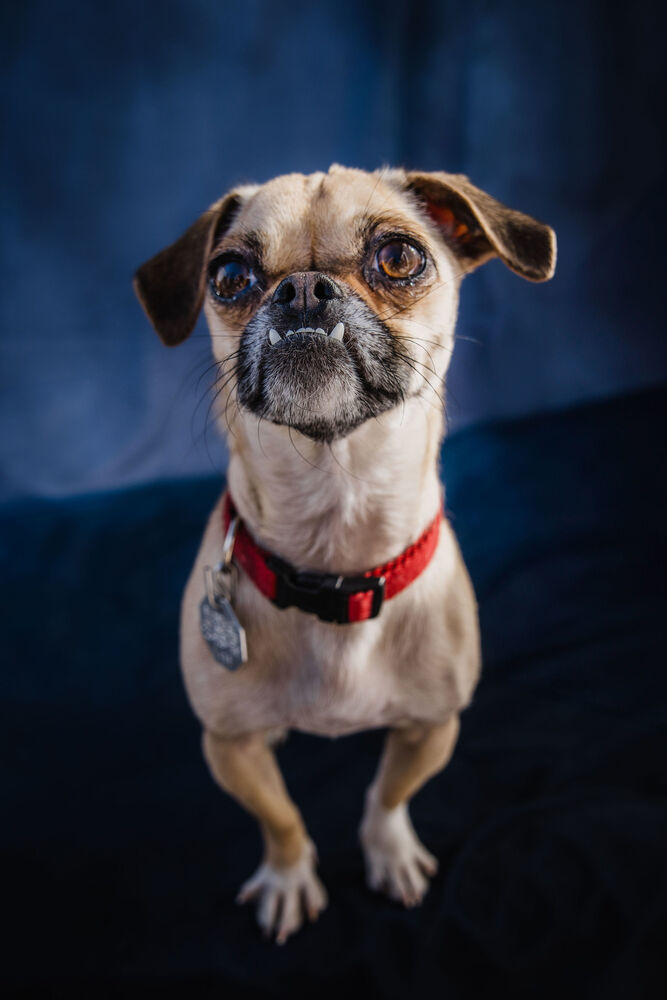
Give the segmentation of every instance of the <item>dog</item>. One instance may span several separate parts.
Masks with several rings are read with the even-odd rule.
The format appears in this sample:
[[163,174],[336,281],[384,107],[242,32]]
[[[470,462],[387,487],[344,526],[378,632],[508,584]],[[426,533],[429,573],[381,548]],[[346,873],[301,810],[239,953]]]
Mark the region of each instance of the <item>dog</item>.
[[214,508],[182,600],[179,653],[189,701],[203,726],[203,753],[215,781],[259,821],[265,849],[259,868],[241,888],[238,899],[256,901],[259,926],[280,944],[326,907],[327,894],[316,872],[317,852],[278,768],[272,746],[289,729],[333,737],[375,727],[389,731],[376,775],[368,789],[359,833],[369,886],[410,907],[421,901],[438,864],[415,834],[408,812],[409,799],[448,762],[457,740],[460,713],[470,702],[481,670],[476,599],[453,532],[445,517],[437,462],[445,425],[441,395],[452,349],[461,278],[494,256],[522,277],[543,282],[555,272],[556,240],[551,228],[502,204],[461,175],[387,168],[371,172],[334,165],[325,173],[283,175],[261,185],[240,185],[216,202],[177,241],[142,265],[135,275],[135,291],[157,333],[168,347],[178,345],[189,336],[203,306],[208,322],[218,374],[215,410],[229,443],[228,488]]

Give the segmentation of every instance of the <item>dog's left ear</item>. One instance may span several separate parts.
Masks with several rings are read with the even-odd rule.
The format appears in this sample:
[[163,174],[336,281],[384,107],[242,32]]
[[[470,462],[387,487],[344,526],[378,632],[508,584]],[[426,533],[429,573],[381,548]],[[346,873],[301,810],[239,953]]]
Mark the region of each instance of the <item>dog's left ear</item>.
[[215,240],[219,238],[237,213],[242,203],[242,195],[235,190],[219,200],[198,218],[179,239],[141,265],[136,272],[133,283],[136,294],[148,317],[164,344],[173,347],[183,342],[192,332],[201,309],[206,289],[206,265]]
[[472,184],[466,176],[438,172],[430,173],[408,172],[406,176],[407,190],[414,194],[418,201],[438,227],[446,242],[460,261],[465,271],[471,270],[497,255],[511,269],[523,277],[533,281],[543,281],[553,277],[556,260],[556,235],[550,227],[525,214],[509,208]]

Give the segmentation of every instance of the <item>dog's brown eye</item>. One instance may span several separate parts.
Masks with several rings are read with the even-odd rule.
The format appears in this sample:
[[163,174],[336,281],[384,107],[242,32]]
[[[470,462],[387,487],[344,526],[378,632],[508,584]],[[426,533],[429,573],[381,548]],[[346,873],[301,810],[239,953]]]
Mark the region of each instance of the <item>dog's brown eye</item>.
[[415,247],[411,244],[402,240],[392,240],[381,247],[376,256],[376,264],[381,273],[392,279],[404,279],[417,276],[423,269],[425,264],[424,255]]
[[214,262],[211,268],[211,282],[218,297],[228,300],[234,299],[254,285],[256,281],[254,273],[250,267],[242,261],[237,259]]

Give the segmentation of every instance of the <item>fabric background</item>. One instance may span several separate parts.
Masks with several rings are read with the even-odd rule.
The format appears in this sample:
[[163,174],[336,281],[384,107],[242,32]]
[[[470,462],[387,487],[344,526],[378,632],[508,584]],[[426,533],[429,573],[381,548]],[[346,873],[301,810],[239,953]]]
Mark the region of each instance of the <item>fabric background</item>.
[[217,433],[207,425],[208,346],[203,323],[190,341],[174,352],[161,347],[134,298],[130,280],[137,265],[177,237],[213,201],[238,180],[264,181],[281,172],[327,169],[332,161],[372,169],[386,163],[465,173],[496,197],[553,225],[560,241],[557,276],[548,286],[531,286],[494,261],[464,283],[458,335],[449,385],[449,420],[453,429],[493,418],[525,414],[664,382],[667,370],[661,249],[665,227],[663,119],[665,72],[657,4],[558,0],[492,2],[337,0],[250,0],[242,5],[214,0],[120,0],[113,4],[30,0],[3,6],[4,129],[0,342],[1,496],[66,495],[162,478],[216,472],[224,462]]

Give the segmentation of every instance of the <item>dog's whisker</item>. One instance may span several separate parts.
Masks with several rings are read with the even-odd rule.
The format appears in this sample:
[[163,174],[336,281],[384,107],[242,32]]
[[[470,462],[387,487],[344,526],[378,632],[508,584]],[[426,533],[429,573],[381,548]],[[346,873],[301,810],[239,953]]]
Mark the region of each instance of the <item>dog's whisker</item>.
[[305,456],[301,453],[294,442],[292,435],[292,429],[291,425],[287,425],[288,429],[288,436],[292,446],[294,450],[305,463],[311,467],[321,472],[327,472],[327,470],[323,469],[319,466],[313,463]]
[[445,403],[444,399],[442,396],[425,375],[414,366],[413,361],[415,360],[408,356],[399,353],[399,355],[403,360],[416,374],[420,376],[423,380],[434,393],[444,409]]
[[225,367],[228,361],[232,359],[239,352],[234,352],[233,354],[219,361],[215,360],[201,373],[197,381],[197,390],[199,389],[202,379],[212,371],[216,370],[216,381],[220,374],[225,374]]
[[361,214],[361,218],[365,218],[374,195],[379,185],[388,172],[388,166],[384,166],[379,172],[378,177],[372,189],[367,201]]
[[[196,405],[191,422],[191,433],[195,416],[205,399],[212,393],[209,403],[202,431],[198,437],[192,442],[195,446],[203,437],[208,456],[208,430],[211,424],[211,413],[219,397],[224,391],[226,387],[233,379],[235,375],[235,369],[233,364],[231,370],[226,366],[239,356],[239,347],[221,359],[213,361],[198,379],[198,385],[206,374],[212,370],[216,370],[216,376],[212,384],[199,399]],[[234,437],[233,429],[228,422],[228,428]],[[225,408],[225,421],[229,400],[229,396]]]
[[396,338],[400,341],[407,341],[415,343],[421,351],[422,350],[427,355],[431,364],[430,370],[434,375],[438,375],[433,357],[429,350],[421,345],[418,341],[413,338],[404,336],[399,336]]
[[[195,365],[182,384],[179,392],[184,390],[185,386],[194,375],[194,371],[199,365],[206,366],[197,379],[194,391],[198,392],[203,378],[213,370],[217,369],[219,363],[215,362],[210,363],[210,354],[206,354],[208,355]],[[194,425],[201,406],[207,397],[209,388],[197,399],[190,418],[190,435],[193,449],[195,449],[202,435],[197,436],[195,434]]]
[[403,360],[418,365],[438,378],[441,378],[440,374],[435,367],[428,364],[416,358],[412,355],[396,350],[396,355]]
[[233,428],[233,423],[238,411],[236,407],[233,412],[231,422],[228,416],[229,403],[236,400],[237,387],[235,385],[233,389],[227,396],[225,404],[223,417],[228,430],[232,437],[237,438]]
[[233,379],[233,373],[228,373],[226,379],[221,382],[217,378],[211,387],[207,391],[202,398],[202,400],[208,398],[209,402],[206,414],[205,423],[206,425],[211,415],[211,411],[220,395],[221,395]]
[[384,315],[380,315],[380,318],[384,323],[400,315],[408,310],[412,310],[416,304],[421,302],[432,294],[465,275],[466,271],[464,270],[459,272],[454,272],[448,279],[440,279],[432,284],[429,288],[403,306],[393,312]]
[[[417,336],[413,330],[412,334],[409,334],[401,332],[394,335],[399,336],[405,336],[416,341],[438,348],[451,351],[452,350],[442,339],[436,340]],[[437,330],[430,324],[420,323],[415,324],[415,321],[411,318],[410,323],[411,326],[416,325],[421,326],[430,332],[437,334]]]
[[469,337],[464,335],[455,334],[454,337],[455,340],[460,340],[465,341],[481,346],[483,345],[483,341],[476,338]]
[[[343,465],[335,454],[333,447],[333,442],[327,442],[328,449],[332,459],[336,465],[340,468],[345,475],[354,479],[367,485],[375,485],[375,481],[363,478],[345,467]],[[331,470],[322,470],[328,472]]]
[[208,430],[210,423],[211,413],[213,412],[216,420],[220,416],[215,408],[217,401],[226,388],[234,378],[234,372],[228,374],[222,385],[218,386],[214,383],[215,387],[208,405],[204,426],[203,435],[206,444]]

